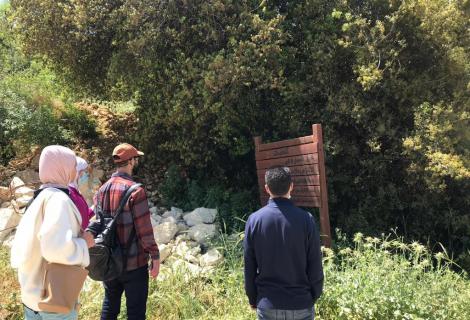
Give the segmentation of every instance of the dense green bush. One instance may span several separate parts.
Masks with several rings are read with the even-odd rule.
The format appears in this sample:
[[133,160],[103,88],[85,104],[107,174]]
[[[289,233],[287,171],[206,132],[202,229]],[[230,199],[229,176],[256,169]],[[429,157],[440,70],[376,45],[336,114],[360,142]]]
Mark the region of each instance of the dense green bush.
[[218,208],[219,213],[217,218],[224,232],[228,233],[239,230],[244,229],[244,222],[249,214],[257,209],[257,203],[253,199],[253,195],[251,191],[237,189],[237,186],[224,184],[224,181],[206,180],[199,173],[199,177],[192,179],[187,178],[181,168],[175,165],[171,165],[168,169],[163,180],[159,188],[163,204],[167,206],[175,206],[180,207],[185,210],[192,210],[198,207]]
[[27,53],[40,55],[85,95],[91,93],[110,99],[137,100],[140,130],[136,138],[148,154],[147,159],[155,164],[175,162],[185,168],[191,180],[198,180],[191,190],[198,198],[201,170],[205,175],[202,181],[223,181],[222,185],[236,186],[235,190],[248,190],[256,200],[256,175],[254,167],[252,136],[262,135],[265,141],[310,134],[311,123],[323,123],[332,224],[350,233],[359,230],[377,234],[398,226],[398,232],[412,239],[433,239],[460,253],[469,249],[469,149],[468,85],[470,78],[468,1],[422,0],[400,1],[388,0],[366,1],[343,0],[263,1],[200,0],[192,1],[89,1],[85,2],[12,0],[12,20]]
[[96,138],[98,134],[96,130],[96,122],[89,116],[87,112],[76,107],[71,105],[65,107],[65,110],[63,110],[61,115],[62,125],[65,129],[69,130],[74,136],[78,138],[87,140]]
[[97,136],[95,122],[83,111],[74,106],[71,102],[70,96],[65,87],[61,85],[54,73],[38,60],[26,57],[19,49],[17,38],[13,34],[8,19],[9,5],[1,5],[0,10],[0,163],[5,165],[15,156],[29,153],[32,146],[43,146],[51,144],[67,144],[82,140],[92,139]]

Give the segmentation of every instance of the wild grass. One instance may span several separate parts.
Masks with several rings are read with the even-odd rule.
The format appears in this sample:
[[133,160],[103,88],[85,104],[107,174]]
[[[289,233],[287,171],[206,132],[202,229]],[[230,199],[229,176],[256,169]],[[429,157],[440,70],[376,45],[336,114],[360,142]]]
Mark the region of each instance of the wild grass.
[[[453,271],[453,263],[445,252],[433,254],[424,246],[418,243],[405,243],[400,239],[387,237],[379,238],[365,237],[361,234],[356,234],[353,240],[346,244],[344,238],[339,240],[340,245],[334,250],[324,249],[325,291],[316,306],[316,319],[340,320],[381,319],[470,319],[470,282],[466,274]],[[151,280],[147,312],[147,319],[175,320],[181,319],[255,319],[255,313],[249,308],[243,287],[243,267],[241,245],[241,236],[237,238],[221,236],[216,244],[225,254],[225,262],[210,273],[192,277],[187,270],[173,271],[167,267],[163,266],[159,280]],[[0,269],[2,280],[0,295],[0,319],[22,319],[21,306],[17,295],[18,289],[14,273],[8,266],[8,251],[4,247],[0,251]],[[80,319],[99,319],[103,291],[99,283],[88,281],[81,296],[82,308],[80,312]],[[125,319],[125,304],[123,299],[121,319]]]

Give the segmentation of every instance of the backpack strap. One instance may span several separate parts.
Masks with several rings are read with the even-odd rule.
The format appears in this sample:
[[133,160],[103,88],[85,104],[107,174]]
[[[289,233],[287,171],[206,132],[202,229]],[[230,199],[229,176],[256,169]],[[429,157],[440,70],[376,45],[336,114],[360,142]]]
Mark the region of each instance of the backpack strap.
[[33,198],[30,199],[27,204],[25,208],[25,212],[28,209],[33,202],[39,195],[41,192],[47,189],[52,188],[57,189],[63,192],[69,196],[70,198],[70,194],[68,189],[56,187],[48,187],[40,189],[39,189],[35,191],[34,192]]
[[[132,229],[128,239],[124,248],[125,254],[124,252],[123,259],[123,270],[126,271],[127,269],[127,259],[128,255],[127,254],[133,240],[136,234],[136,231],[134,218],[131,210],[130,212],[132,217],[133,228]],[[119,208],[117,209],[117,213],[114,218],[116,219],[121,213],[124,207],[132,193],[140,187],[141,187],[141,184],[137,183],[129,187],[121,200]]]

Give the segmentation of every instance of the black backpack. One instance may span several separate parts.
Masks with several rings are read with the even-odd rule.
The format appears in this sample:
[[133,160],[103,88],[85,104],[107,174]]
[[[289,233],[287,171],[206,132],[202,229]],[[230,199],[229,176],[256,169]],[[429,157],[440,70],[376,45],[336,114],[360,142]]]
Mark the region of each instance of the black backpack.
[[[89,249],[90,263],[87,268],[89,272],[89,277],[94,280],[99,281],[109,281],[119,277],[126,269],[127,265],[127,252],[135,235],[135,225],[132,230],[125,247],[121,247],[116,231],[118,219],[122,212],[124,207],[130,196],[142,184],[134,184],[126,190],[115,213],[114,217],[105,218],[99,200],[95,212],[99,217],[100,231],[95,238],[95,246]],[[88,229],[95,231],[94,227]]]

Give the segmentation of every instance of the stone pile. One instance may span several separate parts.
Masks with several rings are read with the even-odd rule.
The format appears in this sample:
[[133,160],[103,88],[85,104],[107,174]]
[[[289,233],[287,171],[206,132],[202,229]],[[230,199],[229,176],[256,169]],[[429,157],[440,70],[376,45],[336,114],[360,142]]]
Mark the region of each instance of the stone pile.
[[155,237],[160,249],[161,261],[170,266],[171,269],[184,269],[188,271],[193,275],[204,273],[210,270],[219,263],[223,261],[223,256],[216,248],[209,248],[209,241],[216,236],[218,232],[218,227],[215,222],[217,214],[217,209],[202,208],[198,208],[190,212],[184,213],[181,209],[173,207],[165,212],[163,208],[151,207],[152,223]]
[[[216,248],[210,248],[210,240],[218,234],[218,227],[215,221],[218,213],[216,209],[198,208],[189,212],[173,207],[169,210],[157,207],[149,200],[151,216],[151,221],[155,239],[160,248],[161,260],[164,264],[163,268],[189,271],[188,275],[196,275],[208,272],[224,260],[222,255]],[[39,175],[35,170],[29,169],[17,173],[10,183],[8,187],[0,186],[0,243],[9,247],[14,236],[14,231],[21,220],[27,205],[34,196],[34,192],[39,185]],[[88,182],[90,189],[94,190],[98,188],[103,172],[97,168],[90,171]],[[91,205],[93,191],[84,194]]]

